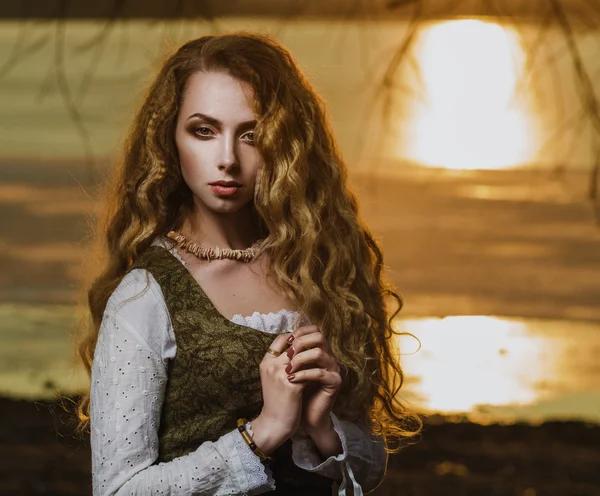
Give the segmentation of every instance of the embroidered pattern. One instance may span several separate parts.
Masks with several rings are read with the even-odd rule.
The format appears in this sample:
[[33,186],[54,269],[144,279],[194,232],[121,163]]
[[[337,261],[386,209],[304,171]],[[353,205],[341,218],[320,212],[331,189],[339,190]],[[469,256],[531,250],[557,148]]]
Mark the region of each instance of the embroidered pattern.
[[[177,350],[176,356],[170,363],[165,399],[162,410],[159,432],[159,461],[169,461],[192,452],[204,441],[214,441],[224,434],[236,428],[236,419],[242,417],[253,418],[259,414],[262,407],[262,395],[259,371],[259,364],[273,339],[272,335],[228,320],[218,312],[189,272],[166,248],[152,245],[136,262],[132,268],[143,268],[151,273],[161,288],[173,326]],[[304,471],[291,462],[291,441],[288,440],[274,455],[287,459],[287,463],[279,463],[273,466],[273,476],[275,480],[293,481],[295,486],[307,484],[318,495],[318,488],[331,488],[331,479]]]

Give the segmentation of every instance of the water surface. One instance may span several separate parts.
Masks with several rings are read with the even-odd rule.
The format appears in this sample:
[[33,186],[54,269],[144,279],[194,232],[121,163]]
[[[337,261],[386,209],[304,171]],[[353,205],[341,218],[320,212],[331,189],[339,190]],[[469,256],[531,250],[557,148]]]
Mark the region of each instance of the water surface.
[[417,319],[400,321],[398,330],[410,332],[419,339],[421,345],[412,337],[404,336],[400,338],[402,364],[407,375],[407,384],[403,396],[420,410],[450,414],[464,414],[479,422],[524,420],[534,422],[552,419],[583,419],[600,422],[600,323],[570,321],[503,318],[484,316],[456,316],[437,319]]
[[[600,422],[600,323],[468,316],[437,319],[404,319],[397,322],[397,330],[411,333],[421,341],[421,348],[414,338],[405,335],[400,338],[401,362],[406,374],[406,382],[401,394],[418,411],[451,414],[464,414],[479,422],[524,420],[534,422],[551,419],[576,419]],[[75,326],[74,307],[66,305],[35,305],[2,303],[0,307],[0,335],[3,345],[0,349],[0,395],[31,399],[50,398],[58,392],[72,394],[83,390],[87,383],[86,375],[75,362],[71,334]]]

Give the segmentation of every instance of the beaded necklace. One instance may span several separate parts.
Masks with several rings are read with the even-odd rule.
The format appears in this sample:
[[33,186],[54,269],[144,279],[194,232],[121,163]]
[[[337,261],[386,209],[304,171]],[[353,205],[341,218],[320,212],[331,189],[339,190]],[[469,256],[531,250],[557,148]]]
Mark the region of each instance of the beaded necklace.
[[214,248],[206,248],[186,238],[182,233],[175,231],[170,231],[166,236],[175,241],[179,247],[201,259],[207,259],[210,261],[213,259],[222,259],[226,258],[246,262],[252,261],[255,257],[259,247],[261,240],[256,241],[251,247],[242,250],[226,248],[222,249],[218,247]]

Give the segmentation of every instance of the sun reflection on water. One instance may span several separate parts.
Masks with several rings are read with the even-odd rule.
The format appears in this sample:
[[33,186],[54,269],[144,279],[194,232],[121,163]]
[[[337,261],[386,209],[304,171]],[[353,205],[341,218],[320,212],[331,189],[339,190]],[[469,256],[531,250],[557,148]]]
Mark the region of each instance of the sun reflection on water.
[[[400,336],[401,362],[406,380],[400,393],[402,399],[418,411],[463,414],[478,422],[525,420],[534,422],[555,418],[600,421],[600,323],[550,320],[514,319],[476,316],[395,320],[395,326],[399,331],[413,333],[423,344],[417,352],[418,342],[410,336]],[[17,398],[40,399],[53,397],[55,387],[65,395],[82,391],[87,383],[87,376],[80,366],[75,366],[72,345],[66,331],[73,328],[75,312],[70,306],[13,304],[4,303],[0,305],[0,334],[5,345],[0,351],[0,394]]]
[[[593,354],[599,343],[598,326],[591,325],[578,328],[577,323],[532,321],[528,322],[485,316],[467,316],[401,321],[397,327],[416,336],[421,341],[421,349],[415,339],[409,336],[400,336],[401,363],[406,374],[405,397],[417,408],[429,412],[477,414],[493,411],[495,417],[504,413],[519,417],[521,408],[524,417],[548,416],[542,411],[544,403],[551,404],[555,413],[568,411],[564,404],[556,406],[571,394],[589,393],[597,402],[600,398],[597,361]],[[590,348],[583,350],[580,345],[584,334],[589,337]],[[569,412],[572,417],[579,416],[574,412]],[[600,419],[600,408],[596,416]]]

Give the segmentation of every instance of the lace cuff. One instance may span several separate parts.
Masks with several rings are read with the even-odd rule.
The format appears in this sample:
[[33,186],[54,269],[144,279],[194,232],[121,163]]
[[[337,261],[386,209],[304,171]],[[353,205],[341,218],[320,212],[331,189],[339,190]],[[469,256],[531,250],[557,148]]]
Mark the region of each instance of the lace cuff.
[[292,437],[292,459],[297,466],[303,469],[311,472],[315,472],[335,480],[339,480],[343,477],[341,463],[347,459],[348,451],[346,436],[338,419],[332,412],[331,417],[335,432],[339,435],[342,446],[342,453],[330,457],[323,461],[321,456],[311,438],[303,430],[298,430]]
[[323,461],[313,441],[307,434],[302,431],[298,431],[292,438],[292,459],[296,465],[305,470],[318,473],[327,477],[341,482],[338,488],[338,496],[346,496],[346,485],[352,485],[354,496],[362,496],[363,492],[348,461],[348,442],[341,423],[335,414],[331,413],[331,417],[335,431],[339,436],[342,447],[342,453],[330,457]]
[[259,457],[253,452],[244,440],[237,429],[223,436],[227,439],[225,441],[230,448],[236,452],[241,462],[241,465],[246,478],[246,484],[241,485],[245,487],[244,494],[255,495],[261,494],[265,492],[275,490],[275,481],[271,470],[261,462]]

